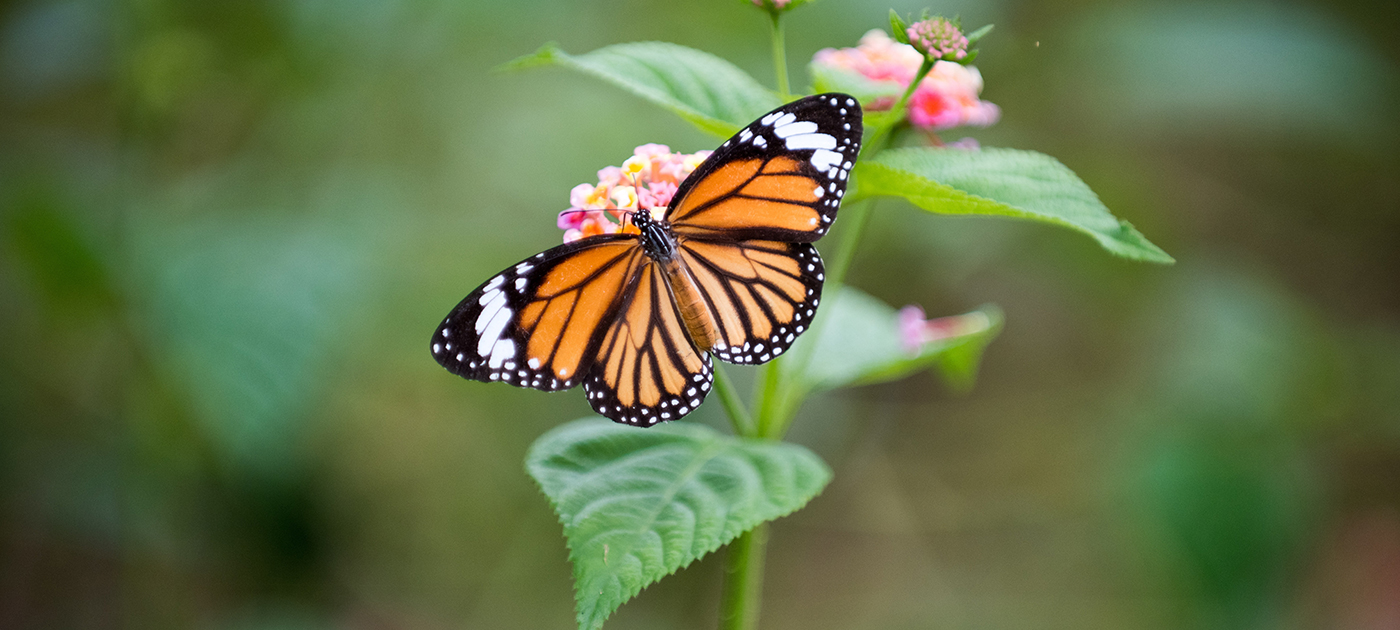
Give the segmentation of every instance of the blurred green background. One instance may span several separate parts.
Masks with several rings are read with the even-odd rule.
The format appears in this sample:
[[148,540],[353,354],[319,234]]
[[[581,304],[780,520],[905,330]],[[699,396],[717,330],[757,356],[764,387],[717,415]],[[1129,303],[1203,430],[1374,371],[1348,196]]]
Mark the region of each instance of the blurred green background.
[[[489,69],[553,39],[573,53],[628,40],[665,39],[717,53],[772,85],[765,20],[742,2],[359,0],[232,1],[30,0],[0,4],[0,628],[570,628],[573,602],[561,527],[521,466],[528,443],[552,426],[587,413],[584,399],[462,381],[436,366],[425,347],[434,324],[488,274],[560,240],[554,221],[571,188],[647,141],[694,152],[717,144],[656,107],[563,69],[499,75]],[[884,300],[947,315],[996,301],[1008,318],[970,395],[954,396],[931,374],[809,401],[791,435],[832,463],[837,479],[809,508],[774,525],[763,628],[1400,628],[1400,21],[1396,2],[997,1],[931,5],[973,26],[996,23],[978,63],[1004,121],[975,135],[986,145],[1036,149],[1056,156],[1180,263],[1170,268],[1116,261],[1081,234],[996,219],[934,217],[892,201],[879,205],[851,281]],[[613,618],[609,628],[714,628],[721,567],[713,556],[648,589]],[[887,24],[888,4],[821,0],[790,15],[788,39],[794,75],[819,47],[853,45],[864,31]],[[691,418],[722,426],[714,403]]]

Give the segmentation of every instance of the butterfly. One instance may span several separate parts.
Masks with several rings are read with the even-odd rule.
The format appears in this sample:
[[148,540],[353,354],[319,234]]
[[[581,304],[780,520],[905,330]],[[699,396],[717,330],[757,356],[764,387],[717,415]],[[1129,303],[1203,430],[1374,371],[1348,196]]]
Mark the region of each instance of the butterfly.
[[431,354],[447,370],[465,378],[558,392],[582,385],[591,408],[614,421],[645,427],[685,416],[699,406],[713,385],[712,356],[731,363],[761,364],[781,355],[810,324],[820,300],[825,268],[813,242],[824,236],[834,221],[862,143],[862,111],[854,97],[833,92],[804,98],[772,110],[727,140],[681,182],[662,218],[656,218],[644,209],[629,214],[637,233],[598,234],[548,249],[498,273],[464,298],[433,332]]

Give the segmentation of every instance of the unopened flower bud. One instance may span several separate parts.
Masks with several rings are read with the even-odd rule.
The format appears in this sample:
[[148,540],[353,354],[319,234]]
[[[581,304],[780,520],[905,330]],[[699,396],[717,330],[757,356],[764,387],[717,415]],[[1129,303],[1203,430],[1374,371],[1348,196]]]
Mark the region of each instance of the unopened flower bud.
[[957,24],[945,18],[936,17],[917,22],[909,26],[906,31],[909,42],[918,51],[935,60],[960,61],[967,57],[969,43]]

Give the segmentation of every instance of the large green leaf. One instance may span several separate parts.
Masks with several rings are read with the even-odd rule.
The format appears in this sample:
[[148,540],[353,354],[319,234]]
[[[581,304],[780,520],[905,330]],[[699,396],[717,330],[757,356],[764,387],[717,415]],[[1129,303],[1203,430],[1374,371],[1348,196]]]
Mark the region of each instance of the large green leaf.
[[819,493],[831,479],[831,471],[814,453],[794,444],[724,436],[700,424],[674,423],[644,430],[595,418],[570,422],[547,433],[533,443],[525,467],[546,494],[563,524],[573,563],[579,628],[586,630],[598,629],[610,614],[645,587],[727,543],[757,525],[797,510]]
[[709,53],[666,42],[639,42],[612,45],[579,55],[570,55],[552,44],[543,45],[537,52],[507,63],[503,69],[514,69],[553,64],[575,69],[602,79],[672,111],[705,132],[727,138],[756,118],[782,104],[778,97],[736,66]]
[[993,305],[946,319],[951,325],[948,335],[911,349],[902,341],[897,311],[879,300],[854,288],[844,287],[823,308],[822,314],[814,324],[814,337],[804,341],[809,347],[795,349],[788,363],[800,371],[800,378],[807,389],[826,389],[896,380],[930,367],[937,367],[951,386],[963,390],[971,386],[982,351],[1000,332],[1002,321],[1001,310]]
[[858,189],[850,197],[894,196],[903,197],[923,209],[944,214],[981,214],[1033,219],[1068,227],[1090,235],[1111,253],[1131,259],[1170,264],[1174,259],[1147,239],[1128,223],[1114,217],[1087,185],[1065,166],[1050,156],[1030,151],[988,148],[979,150],[921,147],[888,150],[861,161],[856,168]]

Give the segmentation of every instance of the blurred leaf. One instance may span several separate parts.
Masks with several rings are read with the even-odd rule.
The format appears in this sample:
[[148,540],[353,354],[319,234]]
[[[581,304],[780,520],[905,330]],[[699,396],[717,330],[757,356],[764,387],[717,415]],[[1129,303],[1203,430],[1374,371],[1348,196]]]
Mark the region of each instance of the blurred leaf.
[[1242,268],[1201,258],[1179,271],[1175,286],[1162,292],[1154,314],[1161,337],[1171,342],[1154,352],[1153,388],[1156,408],[1181,417],[1173,422],[1200,419],[1212,427],[1226,424],[1271,432],[1306,426],[1316,428],[1346,416],[1356,402],[1351,395],[1343,346],[1304,302],[1276,280]]
[[353,313],[353,299],[364,286],[367,273],[364,247],[340,226],[315,222],[257,221],[244,216],[232,221],[214,219],[148,226],[138,232],[136,288],[147,327],[168,373],[188,391],[194,410],[215,448],[241,471],[276,476],[298,465],[300,436],[322,373],[323,362],[333,345],[351,342],[338,336]]
[[1137,460],[1139,482],[1131,493],[1142,505],[1151,524],[1149,530],[1175,551],[1173,564],[1186,590],[1203,596],[1215,613],[1229,621],[1223,627],[1257,627],[1289,594],[1289,572],[1302,558],[1312,517],[1316,514],[1315,481],[1306,469],[1297,465],[1299,455],[1261,443],[1256,436],[1242,436],[1211,430],[1202,435],[1162,440]]
[[822,317],[815,326],[817,337],[808,341],[812,348],[800,350],[795,359],[785,363],[803,370],[802,379],[808,388],[816,390],[892,381],[931,367],[937,367],[952,388],[964,390],[972,386],[982,351],[1000,332],[1003,319],[999,308],[991,304],[963,316],[979,323],[965,333],[925,344],[916,354],[902,344],[897,311],[877,299],[851,287],[843,287],[825,307]]
[[781,105],[779,98],[736,66],[709,53],[665,42],[639,42],[607,46],[581,55],[571,55],[550,44],[543,45],[536,53],[509,62],[501,67],[508,70],[555,64],[581,71],[609,82],[675,113],[704,132],[726,139],[761,115]]
[[724,436],[704,426],[690,423],[672,423],[649,429],[634,428],[599,419],[583,419],[566,424],[543,435],[532,446],[526,460],[527,469],[549,499],[564,526],[574,570],[579,628],[586,630],[599,628],[610,614],[645,587],[727,543],[748,529],[799,509],[819,493],[831,479],[831,471],[814,453],[794,444]]
[[920,208],[943,214],[980,214],[1032,219],[1068,227],[1090,235],[1111,253],[1125,258],[1156,263],[1173,263],[1174,259],[1148,240],[1129,224],[1114,217],[1088,186],[1071,171],[1052,157],[1032,151],[986,148],[978,150],[921,147],[886,150],[856,165],[858,190],[850,197],[855,199],[882,195],[903,197]]
[[54,301],[85,309],[111,303],[113,299],[106,264],[92,247],[63,207],[56,194],[41,189],[24,192],[6,205],[8,235],[14,252],[29,266],[42,289]]
[[[877,113],[868,109],[870,102],[883,97],[898,98],[904,89],[897,81],[880,81],[871,79],[857,72],[849,71],[812,62],[809,66],[809,73],[813,79],[814,93],[840,92],[852,95],[867,108],[867,116]],[[872,128],[871,124],[867,123],[867,128]]]

